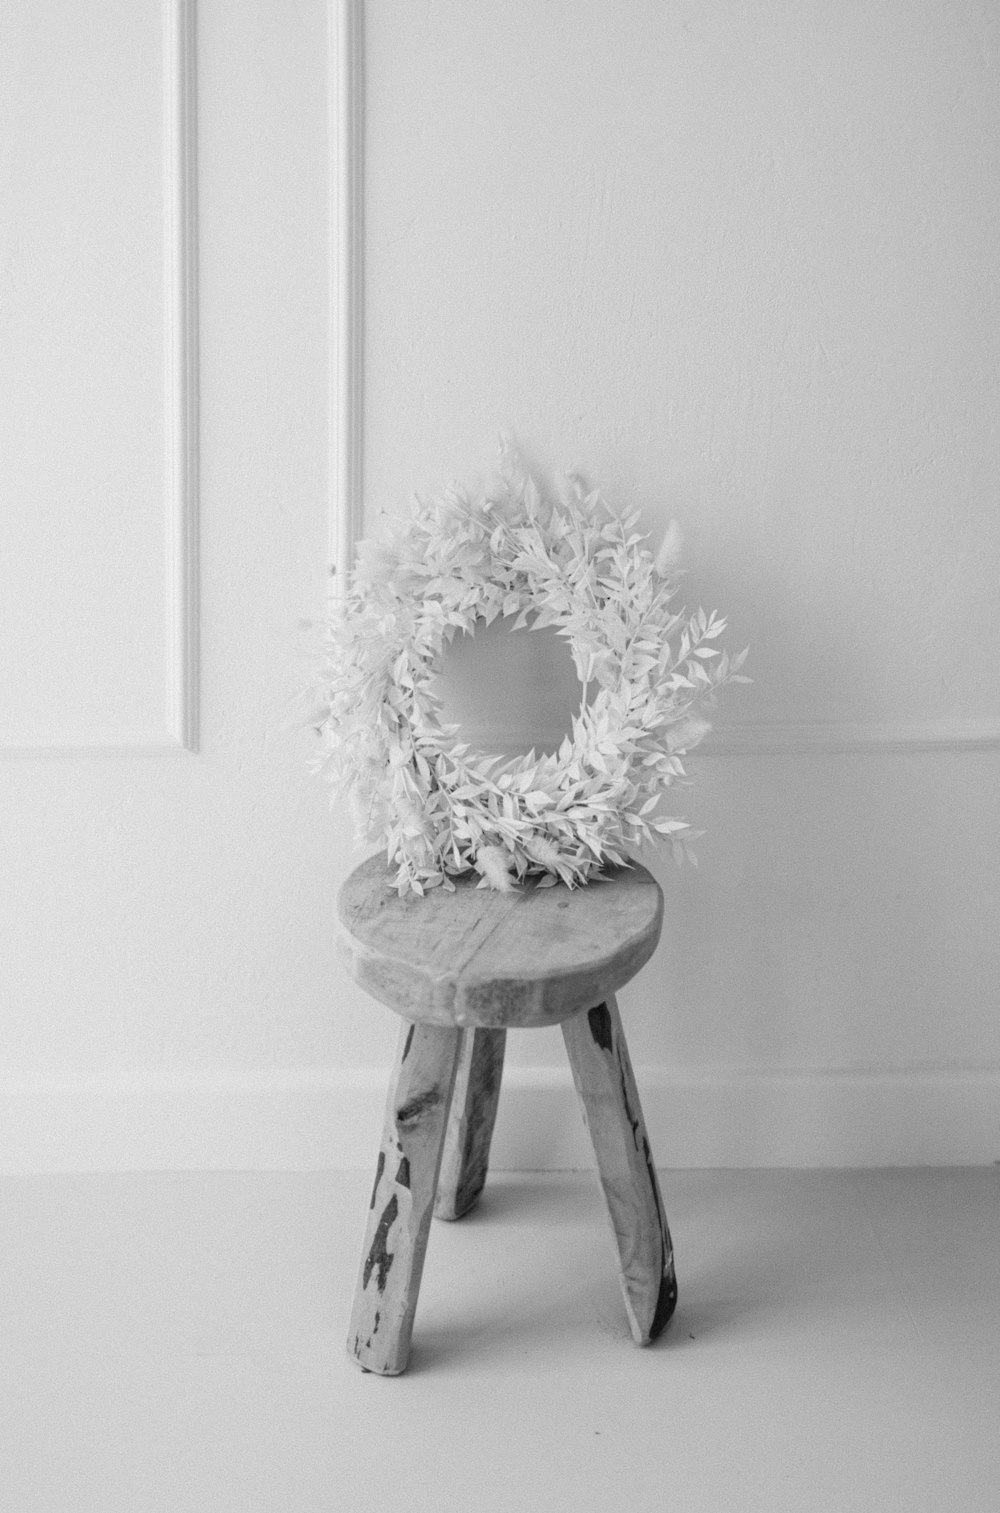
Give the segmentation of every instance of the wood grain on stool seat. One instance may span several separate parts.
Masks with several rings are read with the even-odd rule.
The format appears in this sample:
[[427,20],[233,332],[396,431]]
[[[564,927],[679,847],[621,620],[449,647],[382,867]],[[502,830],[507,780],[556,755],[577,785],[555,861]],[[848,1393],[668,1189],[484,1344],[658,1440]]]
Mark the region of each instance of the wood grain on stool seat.
[[540,890],[530,882],[507,893],[477,888],[475,876],[458,877],[454,894],[438,888],[421,897],[409,894],[401,898],[391,886],[392,871],[378,855],[358,867],[345,882],[338,899],[342,949],[353,978],[372,996],[407,1019],[440,1026],[502,1028],[546,1026],[609,998],[645,964],[655,950],[662,922],[663,896],[653,876],[639,864],[609,873],[610,881],[572,890],[561,884]]

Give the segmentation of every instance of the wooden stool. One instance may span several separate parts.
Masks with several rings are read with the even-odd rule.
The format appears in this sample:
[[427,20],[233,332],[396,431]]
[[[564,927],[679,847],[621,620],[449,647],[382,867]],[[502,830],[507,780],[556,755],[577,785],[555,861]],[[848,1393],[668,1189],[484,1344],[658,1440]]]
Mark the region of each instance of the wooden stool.
[[614,993],[647,962],[659,941],[663,896],[652,874],[638,865],[581,889],[524,887],[505,893],[476,888],[474,878],[456,878],[456,891],[398,897],[381,856],[354,870],[337,900],[344,954],[358,984],[404,1018],[387,1105],[347,1349],[366,1370],[392,1376],[405,1371],[432,1213],[454,1219],[470,1209],[483,1189],[500,1086],[506,1030],[560,1023],[618,1245],[622,1288],[633,1339],[644,1345],[659,1335],[674,1310],[677,1294],[670,1237]]

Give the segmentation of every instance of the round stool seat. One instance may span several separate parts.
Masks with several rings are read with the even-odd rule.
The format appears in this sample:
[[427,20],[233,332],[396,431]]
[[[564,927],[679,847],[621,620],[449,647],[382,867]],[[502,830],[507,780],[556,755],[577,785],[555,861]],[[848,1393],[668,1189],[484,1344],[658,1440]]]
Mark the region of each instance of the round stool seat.
[[539,889],[532,880],[506,893],[479,888],[473,875],[455,879],[455,893],[436,888],[421,896],[399,896],[390,883],[394,872],[376,855],[352,872],[339,893],[340,944],[352,976],[370,995],[408,1020],[445,1027],[515,1028],[549,1025],[604,1002],[641,969],[655,951],[661,929],[664,899],[653,875],[639,864],[609,872],[608,880],[571,890],[561,884]]

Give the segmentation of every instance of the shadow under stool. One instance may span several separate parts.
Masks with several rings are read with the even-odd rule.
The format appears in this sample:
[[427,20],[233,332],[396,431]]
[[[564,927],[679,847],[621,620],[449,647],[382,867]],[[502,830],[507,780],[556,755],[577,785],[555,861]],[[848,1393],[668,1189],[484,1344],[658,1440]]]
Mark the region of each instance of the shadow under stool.
[[398,896],[383,858],[374,856],[350,874],[339,895],[340,944],[352,975],[363,989],[403,1017],[348,1337],[348,1351],[366,1371],[395,1376],[406,1369],[431,1216],[456,1219],[473,1207],[484,1186],[499,1094],[507,1030],[560,1023],[615,1235],[623,1294],[633,1339],[645,1345],[659,1334],[673,1313],[677,1295],[671,1242],[615,994],[650,959],[660,936],[663,896],[652,874],[637,864],[584,888],[538,887],[531,881],[507,893],[477,888],[475,876],[455,878],[455,891]]

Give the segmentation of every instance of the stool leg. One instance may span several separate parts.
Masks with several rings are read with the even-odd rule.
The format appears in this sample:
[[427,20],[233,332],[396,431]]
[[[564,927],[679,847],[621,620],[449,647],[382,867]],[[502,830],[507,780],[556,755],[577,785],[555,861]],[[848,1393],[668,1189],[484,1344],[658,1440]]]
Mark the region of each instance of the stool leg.
[[632,1335],[637,1344],[647,1344],[661,1332],[674,1311],[677,1295],[671,1241],[616,1000],[610,996],[605,1003],[563,1021],[562,1028],[577,1090],[591,1138],[620,1257],[621,1284]]
[[461,1032],[463,1043],[451,1106],[434,1210],[436,1217],[447,1220],[459,1219],[475,1205],[484,1187],[487,1175],[490,1145],[495,1122],[503,1067],[506,1033],[505,1029],[468,1029]]
[[384,1127],[348,1338],[348,1350],[363,1368],[384,1375],[398,1375],[406,1368],[449,1110],[461,1046],[460,1031],[421,1024],[403,1024],[385,1112]]

